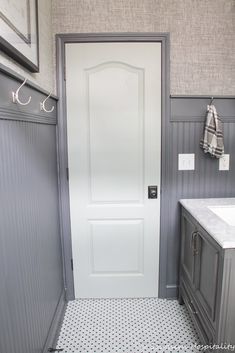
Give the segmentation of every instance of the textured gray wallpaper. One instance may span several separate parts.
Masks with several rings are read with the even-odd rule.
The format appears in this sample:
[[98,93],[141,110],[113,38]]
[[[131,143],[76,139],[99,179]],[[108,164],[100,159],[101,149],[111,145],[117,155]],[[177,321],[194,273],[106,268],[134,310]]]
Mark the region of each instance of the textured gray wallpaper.
[[229,0],[52,0],[52,9],[53,33],[86,32],[170,32],[171,36],[171,94],[207,94],[211,95],[220,94],[235,94],[235,0]]

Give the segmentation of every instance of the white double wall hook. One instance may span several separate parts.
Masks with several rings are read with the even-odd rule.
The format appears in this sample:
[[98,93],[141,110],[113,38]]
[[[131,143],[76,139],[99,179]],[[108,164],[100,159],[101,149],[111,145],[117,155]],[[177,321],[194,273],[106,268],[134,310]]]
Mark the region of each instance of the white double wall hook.
[[24,86],[27,80],[25,77],[25,80],[23,82],[16,91],[17,92],[12,92],[12,99],[14,103],[17,103],[21,105],[25,106],[29,104],[31,100],[31,95],[28,100],[29,101],[24,102],[20,101],[19,97],[19,93],[20,89]]
[[46,113],[50,113],[54,110],[54,106],[53,105],[51,109],[46,109],[45,104],[46,102],[50,97],[52,93],[50,93],[46,99],[42,102],[40,102],[40,109],[41,111],[45,111]]

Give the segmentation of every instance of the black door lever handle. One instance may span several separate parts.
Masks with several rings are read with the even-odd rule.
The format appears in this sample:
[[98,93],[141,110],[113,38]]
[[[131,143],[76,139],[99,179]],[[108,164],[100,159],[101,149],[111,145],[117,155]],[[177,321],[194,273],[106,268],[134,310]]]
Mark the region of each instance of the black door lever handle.
[[49,349],[48,347],[48,352],[61,352],[65,349],[61,348],[58,348],[58,349],[50,347]]
[[156,185],[152,185],[154,186],[148,186],[148,198],[151,199],[156,199],[158,196],[158,189]]

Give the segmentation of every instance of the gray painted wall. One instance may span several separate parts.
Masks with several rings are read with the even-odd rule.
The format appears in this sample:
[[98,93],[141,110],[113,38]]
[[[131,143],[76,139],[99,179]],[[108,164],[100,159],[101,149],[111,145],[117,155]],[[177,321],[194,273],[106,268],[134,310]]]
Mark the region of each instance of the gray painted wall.
[[[0,198],[1,202],[0,225],[0,351],[7,353],[37,353],[42,352],[46,341],[50,345],[54,339],[49,337],[57,310],[61,310],[61,301],[63,306],[63,277],[59,219],[57,172],[56,117],[56,110],[51,114],[41,113],[39,109],[39,102],[46,95],[28,87],[24,88],[20,94],[22,100],[32,94],[32,100],[29,106],[23,107],[11,103],[11,91],[19,86],[19,82],[0,72],[0,166]],[[56,103],[55,99],[50,99],[48,106]]]
[[[198,146],[203,133],[204,120],[206,109],[210,99],[191,98],[171,98],[171,120],[169,128],[169,139],[167,155],[168,161],[168,168],[167,179],[165,185],[167,192],[168,211],[164,216],[167,227],[166,235],[167,241],[166,267],[165,272],[167,286],[165,293],[168,296],[174,296],[177,292],[180,238],[180,208],[177,200],[183,198],[225,197],[235,197],[235,99],[215,99],[213,104],[215,105],[224,122],[224,136],[225,152],[230,154],[230,171],[219,171],[219,161],[204,154],[203,150]],[[195,153],[195,171],[178,171],[178,153]]]

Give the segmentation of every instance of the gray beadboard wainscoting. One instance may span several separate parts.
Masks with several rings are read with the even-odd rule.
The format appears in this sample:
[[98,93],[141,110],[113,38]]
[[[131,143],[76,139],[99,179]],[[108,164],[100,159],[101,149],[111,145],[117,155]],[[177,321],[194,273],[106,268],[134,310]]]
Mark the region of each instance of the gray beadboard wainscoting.
[[[166,157],[168,159],[165,184],[166,190],[165,194],[167,204],[162,215],[162,221],[166,226],[167,245],[165,251],[161,256],[165,256],[166,261],[161,261],[161,280],[167,282],[165,294],[162,290],[161,296],[166,297],[172,297],[177,296],[179,255],[180,243],[180,206],[177,200],[184,198],[235,197],[235,97],[215,97],[213,103],[222,119],[224,128],[224,137],[225,153],[230,155],[230,171],[219,171],[219,161],[204,153],[199,144],[203,134],[204,122],[207,106],[210,102],[210,97],[184,96],[171,96],[171,116],[169,126],[168,142],[166,149]],[[183,171],[178,171],[178,153],[195,153],[195,170]]]
[[52,113],[41,112],[39,103],[46,98],[48,93],[33,85],[25,85],[19,93],[19,98],[25,102],[32,95],[31,101],[26,107],[12,102],[12,91],[16,90],[22,82],[22,78],[16,75],[0,66],[0,200],[1,204],[0,219],[0,351],[6,353],[27,353],[46,352],[48,347],[52,345],[55,338],[55,332],[64,309],[64,291],[61,244],[59,221],[59,206],[57,160],[57,144],[56,139],[57,119],[56,98],[50,98],[47,102],[48,110],[53,104],[55,108]]
[[[48,93],[33,84],[26,84],[19,93],[20,100],[25,101],[32,95],[31,102],[26,106],[12,103],[12,91],[16,91],[23,79],[0,65],[0,198],[1,202],[0,223],[0,351],[6,353],[34,353],[45,352],[53,343],[65,306],[62,253],[60,233],[60,211],[60,199],[64,194],[59,195],[57,145],[58,139],[56,97],[51,97],[47,102],[48,110],[53,104],[55,108],[52,113],[41,112],[39,103],[45,99]],[[166,114],[167,118],[163,124],[162,187],[162,198],[161,223],[162,227],[160,263],[161,297],[177,297],[180,238],[180,213],[179,198],[235,197],[235,97],[215,97],[214,104],[224,123],[224,135],[225,153],[230,155],[230,171],[219,171],[219,161],[204,154],[199,145],[202,136],[207,105],[210,101],[210,97],[172,96],[170,100],[171,106],[171,114]],[[195,153],[195,171],[178,171],[178,153]]]

